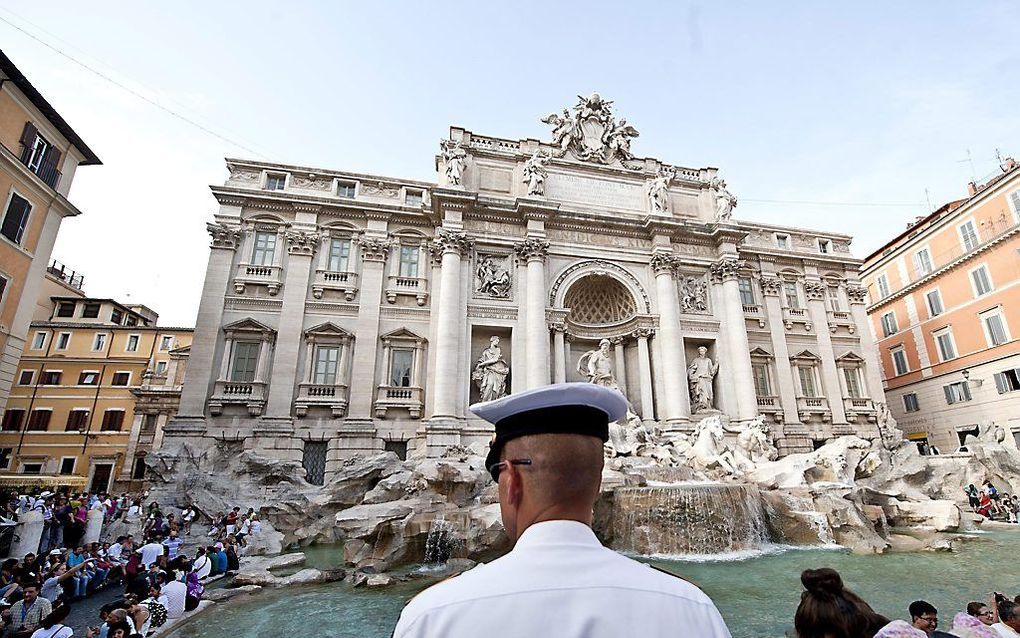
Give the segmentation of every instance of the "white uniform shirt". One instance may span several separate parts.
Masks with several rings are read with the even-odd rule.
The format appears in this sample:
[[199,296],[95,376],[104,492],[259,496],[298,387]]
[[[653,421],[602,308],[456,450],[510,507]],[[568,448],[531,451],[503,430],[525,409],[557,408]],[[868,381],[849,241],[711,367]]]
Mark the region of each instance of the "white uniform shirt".
[[730,634],[715,605],[700,589],[682,579],[667,575],[601,546],[592,530],[580,522],[559,520],[536,523],[523,532],[511,554],[433,586],[412,599],[402,611],[393,638],[448,637],[553,636],[560,638],[597,638],[683,636],[694,638],[729,638]]

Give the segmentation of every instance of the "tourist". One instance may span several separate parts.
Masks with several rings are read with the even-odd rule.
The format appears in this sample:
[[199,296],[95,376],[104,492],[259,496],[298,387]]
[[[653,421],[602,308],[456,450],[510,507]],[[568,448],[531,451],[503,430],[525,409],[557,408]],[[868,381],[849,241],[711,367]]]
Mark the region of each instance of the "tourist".
[[1020,605],[1006,600],[998,602],[998,613],[999,621],[991,626],[1001,638],[1016,638],[1020,637]]
[[5,636],[14,636],[18,638],[23,635],[28,635],[39,627],[43,618],[49,615],[52,610],[51,601],[39,596],[40,589],[38,582],[24,582],[22,586],[23,592],[23,598],[14,604],[9,611],[8,625],[5,629]]
[[[45,580],[42,585],[41,596],[51,602],[56,602],[64,593],[69,600],[84,598],[89,580],[88,576],[81,573],[89,566],[89,561],[87,560],[69,568],[67,563],[58,563],[50,569]],[[70,591],[64,590],[65,585]]]
[[178,556],[182,542],[176,530],[171,529],[168,537],[161,543],[166,549],[167,560],[172,561]]
[[210,529],[206,536],[217,538],[223,526],[222,522],[225,518],[223,511],[218,511],[211,521]]
[[160,538],[158,535],[140,548],[141,558],[141,562],[147,570],[163,554],[165,549],[164,545],[160,543]]
[[229,559],[223,543],[217,543],[215,547],[215,556],[217,573],[224,574],[229,570]]
[[927,601],[919,600],[911,603],[908,608],[910,613],[912,626],[922,631],[931,636],[935,633],[938,624],[937,609]]
[[805,589],[795,615],[794,624],[798,638],[829,638],[833,636],[844,638],[871,638],[878,629],[888,624],[888,620],[874,611],[863,599],[844,587],[841,577],[835,570],[827,568],[805,570],[801,575],[801,581]]
[[951,634],[960,638],[998,638],[998,634],[992,627],[995,621],[994,612],[986,604],[978,602],[970,602],[967,607],[967,611],[958,613],[954,616]]
[[981,602],[970,602],[967,606],[967,614],[979,620],[984,624],[988,626],[992,625],[997,621],[994,609],[986,604]]
[[225,532],[228,536],[235,534],[238,519],[240,507],[235,506],[227,515],[225,521]]
[[191,533],[191,526],[197,515],[193,505],[190,505],[182,511],[181,519],[184,529],[184,534],[187,535]]
[[31,634],[31,638],[70,638],[73,634],[73,630],[64,623],[68,616],[71,609],[69,605],[65,604],[61,604],[54,607],[50,613],[45,617],[41,621],[40,627]]
[[161,591],[166,600],[165,605],[169,619],[179,618],[184,614],[186,607],[188,592],[188,585],[177,579],[177,572],[170,570],[166,575],[166,581],[162,586]]
[[992,509],[995,514],[1001,513],[999,506],[1000,496],[997,490],[989,480],[986,479],[983,490],[984,492],[992,502]]
[[190,571],[187,575],[186,579],[187,593],[185,604],[185,611],[191,611],[197,608],[204,594],[204,586],[200,579],[197,571]]
[[251,521],[250,532],[252,536],[257,536],[261,533],[262,529],[262,524],[256,512],[251,515]]
[[473,413],[496,426],[486,465],[497,486],[503,528],[515,547],[507,555],[434,586],[417,595],[403,609],[393,635],[398,638],[442,635],[446,638],[485,636],[562,636],[596,632],[604,636],[639,636],[643,638],[681,634],[709,638],[728,638],[729,632],[715,605],[700,589],[681,579],[653,569],[602,546],[591,528],[593,507],[599,496],[609,422],[626,417],[628,402],[619,391],[593,384],[567,384],[548,385],[470,407]]
[[240,569],[239,559],[233,537],[228,537],[222,551],[225,555],[226,559],[226,571],[235,572]]
[[207,552],[207,548],[198,548],[196,557],[191,570],[196,574],[198,579],[204,579],[209,576],[213,569],[213,561]]

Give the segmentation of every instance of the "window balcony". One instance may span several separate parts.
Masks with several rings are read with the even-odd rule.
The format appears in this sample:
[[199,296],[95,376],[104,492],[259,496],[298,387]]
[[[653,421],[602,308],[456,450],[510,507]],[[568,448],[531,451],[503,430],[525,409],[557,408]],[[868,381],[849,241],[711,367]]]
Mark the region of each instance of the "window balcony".
[[347,385],[331,384],[320,384],[306,382],[299,384],[298,396],[295,402],[295,412],[298,417],[303,417],[307,415],[309,408],[324,408],[330,410],[333,418],[343,418],[346,414],[348,403],[348,389]]
[[823,421],[831,421],[831,412],[829,408],[827,398],[823,397],[798,397],[797,400],[798,413],[802,421],[808,421],[813,416],[820,416]]
[[344,296],[345,300],[349,302],[354,300],[358,290],[358,274],[354,272],[317,269],[312,286],[313,298],[321,299],[325,290],[335,290]]
[[835,333],[841,327],[845,327],[851,335],[856,332],[856,325],[850,312],[840,311],[828,310],[827,315],[830,332]]
[[757,396],[758,411],[761,413],[765,413],[769,414],[782,412],[781,402],[778,396]]
[[811,331],[812,327],[812,323],[808,311],[804,309],[785,307],[782,310],[784,324],[787,330],[792,330],[795,324],[803,324],[806,331]]
[[760,328],[764,328],[766,323],[765,318],[765,314],[761,305],[755,304],[743,304],[742,307],[745,318],[749,319],[753,319],[757,321]]
[[398,296],[407,296],[415,298],[418,306],[424,306],[428,299],[428,282],[426,278],[413,277],[389,276],[385,292],[387,300],[391,304],[396,302]]
[[236,294],[244,294],[247,285],[255,285],[266,286],[270,295],[277,295],[282,285],[282,267],[275,265],[240,264],[233,283]]
[[424,393],[422,388],[417,387],[379,386],[375,406],[375,414],[377,418],[385,418],[389,409],[407,409],[411,419],[419,419],[423,410],[423,399]]
[[30,171],[34,173],[46,184],[51,188],[55,190],[60,179],[61,173],[54,164],[47,161],[41,161],[33,151],[33,147],[25,145],[19,159]]
[[848,420],[852,423],[856,423],[861,416],[871,423],[877,421],[877,412],[873,402],[868,398],[856,398],[846,397],[843,399],[845,412]]
[[224,405],[242,405],[246,406],[250,415],[255,416],[261,415],[266,403],[266,383],[258,381],[250,382],[238,382],[219,380],[214,384],[213,394],[208,403],[209,410],[214,417],[222,414]]

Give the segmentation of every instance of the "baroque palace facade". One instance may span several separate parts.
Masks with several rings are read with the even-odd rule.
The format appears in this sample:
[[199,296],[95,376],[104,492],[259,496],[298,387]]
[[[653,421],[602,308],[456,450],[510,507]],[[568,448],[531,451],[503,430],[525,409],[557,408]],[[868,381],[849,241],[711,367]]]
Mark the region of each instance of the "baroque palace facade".
[[782,452],[805,451],[839,434],[873,435],[883,387],[857,270],[862,263],[849,255],[849,236],[732,220],[735,201],[714,168],[688,169],[632,155],[629,144],[638,131],[613,115],[610,102],[593,95],[543,120],[553,127],[553,142],[485,137],[454,127],[436,159],[437,183],[228,158],[228,181],[211,189],[220,206],[210,227],[212,246],[179,415],[167,425],[165,441],[236,440],[265,455],[303,461],[312,483],[321,483],[349,455],[386,448],[401,454],[424,445],[429,453],[491,439],[491,428],[466,410],[475,401],[554,382],[594,380],[589,370],[596,350],[641,420],[669,434],[689,432],[703,415],[724,414],[733,428],[764,415]]

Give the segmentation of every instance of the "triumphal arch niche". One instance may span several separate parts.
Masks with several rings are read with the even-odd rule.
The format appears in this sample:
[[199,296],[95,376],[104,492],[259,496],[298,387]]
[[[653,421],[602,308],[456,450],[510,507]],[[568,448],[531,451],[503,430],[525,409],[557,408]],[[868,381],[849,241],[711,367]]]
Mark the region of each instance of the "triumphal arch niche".
[[[167,436],[217,436],[240,440],[270,456],[302,459],[308,444],[326,449],[326,477],[348,456],[383,448],[441,454],[451,446],[488,442],[492,428],[471,415],[467,405],[557,381],[613,383],[628,396],[634,418],[668,433],[689,432],[704,415],[719,415],[736,427],[761,417],[769,421],[781,452],[805,450],[841,433],[869,434],[883,393],[873,346],[869,341],[858,269],[846,235],[737,220],[737,200],[715,167],[690,168],[634,154],[639,129],[616,112],[613,102],[593,93],[541,119],[549,128],[542,138],[505,139],[452,127],[434,155],[435,183],[346,171],[230,159],[227,183],[212,189],[221,206],[211,225],[212,249],[179,417],[167,428]],[[258,326],[257,339],[238,333],[238,326]]]

